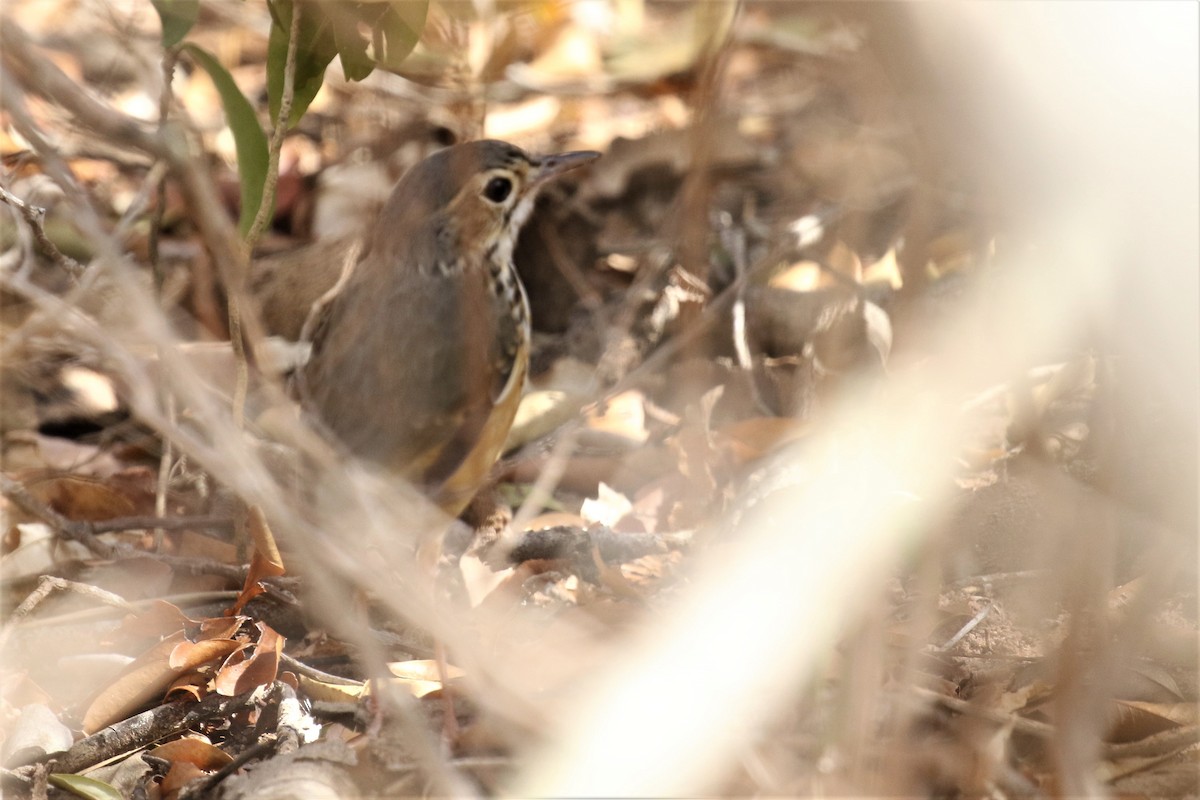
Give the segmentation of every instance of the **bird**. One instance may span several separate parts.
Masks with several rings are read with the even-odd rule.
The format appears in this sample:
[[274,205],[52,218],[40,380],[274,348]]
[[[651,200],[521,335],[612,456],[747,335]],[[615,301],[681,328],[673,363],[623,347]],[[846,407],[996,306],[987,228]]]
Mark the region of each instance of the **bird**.
[[517,236],[532,212],[537,194],[546,183],[601,156],[592,150],[538,156],[498,139],[452,145],[419,161],[399,180],[362,242],[357,257],[315,318],[311,333],[311,354],[301,373],[301,401],[346,452],[420,487],[447,515],[458,516],[472,499],[498,459],[515,415],[528,370],[531,332],[529,303],[512,259]]

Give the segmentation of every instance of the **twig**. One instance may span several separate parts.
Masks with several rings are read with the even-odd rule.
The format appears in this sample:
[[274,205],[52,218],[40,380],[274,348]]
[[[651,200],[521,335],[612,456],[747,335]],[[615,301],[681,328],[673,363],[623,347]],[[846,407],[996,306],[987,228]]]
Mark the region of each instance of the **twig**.
[[102,603],[116,607],[128,612],[133,612],[136,608],[121,596],[93,586],[63,579],[54,576],[42,575],[38,585],[12,613],[8,621],[0,632],[0,650],[6,645],[13,631],[53,591],[72,591],[95,599]]
[[29,614],[54,590],[71,591],[96,599],[102,603],[116,607],[128,612],[135,612],[135,606],[119,595],[97,587],[44,574],[40,579],[38,587],[14,610],[10,618],[10,622],[18,622]]
[[118,532],[132,530],[147,530],[157,528],[164,530],[213,529],[228,532],[233,529],[234,522],[231,517],[224,516],[200,515],[174,517],[140,516],[119,517],[90,523],[92,530],[96,533]]
[[43,224],[46,209],[26,203],[0,185],[0,200],[16,209],[27,223],[42,254],[49,258],[57,265],[69,273],[73,278],[78,279],[85,272],[85,267],[74,259],[64,254],[46,235]]
[[[149,553],[122,543],[109,544],[99,539],[93,523],[87,521],[71,520],[40,501],[31,494],[19,483],[0,473],[0,493],[28,514],[43,520],[68,540],[79,542],[100,558],[109,559],[149,557],[173,567],[200,574],[213,574],[233,580],[245,580],[246,568],[223,564],[207,559],[189,558]],[[150,527],[164,521],[153,518]]]
[[[172,443],[169,438],[164,441],[162,452],[160,456],[159,470],[155,495],[155,518],[162,518],[166,516],[166,503],[174,455]],[[166,407],[166,416],[173,426],[176,422],[176,406],[174,394],[165,390],[163,399]],[[161,549],[166,530],[160,526],[155,526],[154,543],[156,552]],[[163,360],[164,354],[160,346],[159,353],[159,358]]]
[[[166,207],[166,174],[158,178],[156,199],[149,223],[148,242],[148,256],[157,288],[161,292],[164,282],[164,278],[159,252],[159,238]],[[172,48],[164,53],[161,66],[163,77],[163,86],[159,101],[159,119],[160,129],[167,124],[171,102],[173,98],[172,88],[174,71],[178,61],[178,49]]]
[[326,683],[349,686],[362,686],[364,682],[325,672],[285,653],[280,653],[281,664],[291,671],[309,678]]
[[[285,66],[284,83],[278,118],[273,131],[268,157],[268,166],[262,198],[254,220],[242,244],[244,255],[248,257],[266,225],[274,206],[274,200],[278,177],[279,156],[293,100],[296,55],[301,4],[293,4],[288,48]],[[244,413],[249,384],[248,360],[243,337],[243,322],[240,284],[237,294],[230,291],[228,310],[230,337],[237,367],[232,404],[233,421],[236,428],[244,428]],[[241,275],[245,275],[244,263]]]
[[995,710],[961,699],[948,696],[920,686],[912,686],[908,689],[916,697],[929,702],[942,705],[951,710],[970,717],[987,720],[1002,725],[1012,723],[1014,730],[1036,737],[1044,741],[1050,740],[1055,734],[1055,726],[1018,715]]
[[256,690],[232,697],[211,695],[198,702],[184,701],[163,705],[121,721],[79,741],[64,754],[52,762],[55,772],[75,773],[117,756],[145,746],[205,721],[218,718],[228,719],[236,711],[246,706]]
[[279,108],[270,143],[268,166],[261,203],[245,239],[247,250],[251,252],[269,221],[273,210],[278,177],[280,150],[289,126],[289,121],[294,100],[294,89],[300,20],[302,4],[296,3],[292,5],[292,13],[284,71],[282,91]]
[[938,652],[945,652],[954,647],[957,643],[982,622],[994,607],[994,603],[989,603],[983,608],[977,614],[957,631],[952,637],[939,647],[934,649]]

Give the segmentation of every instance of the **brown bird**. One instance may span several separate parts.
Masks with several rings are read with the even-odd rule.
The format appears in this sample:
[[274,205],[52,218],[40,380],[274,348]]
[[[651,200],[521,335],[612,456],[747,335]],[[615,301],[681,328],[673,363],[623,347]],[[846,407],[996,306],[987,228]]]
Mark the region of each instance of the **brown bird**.
[[419,162],[399,181],[364,242],[362,253],[340,290],[323,311],[312,335],[312,354],[303,374],[304,401],[348,450],[424,488],[443,510],[456,516],[466,506],[499,456],[516,412],[528,366],[530,335],[528,302],[512,260],[519,229],[531,213],[538,190],[548,180],[595,159],[600,153],[584,151],[537,157],[505,142],[490,140],[451,146]]

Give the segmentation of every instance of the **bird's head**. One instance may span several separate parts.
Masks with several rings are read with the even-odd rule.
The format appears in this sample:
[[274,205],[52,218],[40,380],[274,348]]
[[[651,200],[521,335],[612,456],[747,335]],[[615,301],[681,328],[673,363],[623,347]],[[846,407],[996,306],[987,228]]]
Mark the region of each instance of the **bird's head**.
[[599,152],[577,151],[545,156],[532,155],[509,143],[496,140],[484,140],[452,146],[431,155],[413,167],[396,186],[381,216],[375,234],[376,246],[406,230],[424,230],[423,240],[436,243],[437,253],[419,254],[424,267],[432,260],[440,270],[463,267],[446,262],[446,254],[454,253],[468,263],[480,263],[483,257],[509,259],[520,229],[531,213],[539,189],[549,180],[598,158]]

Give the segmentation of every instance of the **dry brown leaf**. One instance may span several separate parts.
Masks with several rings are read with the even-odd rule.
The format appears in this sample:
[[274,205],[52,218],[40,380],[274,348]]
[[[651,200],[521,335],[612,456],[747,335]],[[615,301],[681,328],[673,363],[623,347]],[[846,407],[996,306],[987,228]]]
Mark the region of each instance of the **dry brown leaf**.
[[176,761],[171,764],[159,787],[163,800],[174,800],[187,785],[198,778],[204,777],[207,773],[202,769],[187,761]]
[[91,734],[110,724],[123,719],[150,701],[162,695],[183,670],[172,668],[169,664],[170,655],[176,646],[185,641],[184,632],[180,630],[152,647],[137,658],[107,687],[98,694],[85,712],[82,727],[85,733]]
[[149,751],[149,755],[172,762],[185,762],[207,771],[217,770],[233,761],[232,756],[210,743],[194,737],[186,737],[155,747]]
[[168,658],[168,665],[173,669],[179,671],[195,669],[200,666],[228,658],[233,653],[245,648],[246,644],[232,639],[224,638],[216,638],[193,642],[185,640],[176,645],[172,650]]
[[529,531],[535,531],[555,527],[566,526],[586,528],[588,523],[584,518],[578,515],[564,512],[548,512],[535,517],[525,525],[524,530]]
[[239,651],[219,670],[214,682],[214,688],[217,693],[226,696],[234,696],[274,681],[277,677],[280,657],[286,640],[263,622],[259,622],[255,624],[261,634],[252,656],[236,662],[236,657],[245,651]]
[[175,554],[186,557],[199,558],[206,558],[225,564],[235,563],[237,558],[237,548],[234,544],[200,532],[192,531],[180,531],[169,534],[168,538],[173,541]]
[[197,702],[207,695],[211,676],[211,670],[198,670],[180,676],[174,681],[164,694],[166,698],[173,699],[181,695],[186,696]]
[[129,497],[113,488],[108,482],[71,475],[64,475],[26,482],[26,489],[36,498],[69,519],[76,520],[97,521],[132,515],[138,511],[137,505]]
[[803,260],[794,263],[775,273],[768,281],[768,286],[772,288],[795,292],[809,292],[824,288],[830,288],[837,282],[825,272],[817,262],[809,260]]
[[903,286],[903,279],[896,253],[894,246],[877,260],[864,268],[862,274],[862,280],[864,284],[881,283],[888,284],[893,291],[899,291]]
[[975,257],[975,234],[971,231],[962,228],[952,230],[933,239],[925,245],[928,259],[926,270],[929,277],[936,280],[948,274],[964,270],[970,267]]
[[233,637],[244,623],[249,619],[241,616],[215,617],[204,619],[198,623],[197,632],[189,637],[194,641],[205,639],[228,639]]
[[170,632],[178,631],[188,625],[199,625],[197,621],[189,619],[177,606],[164,600],[151,600],[148,606],[124,618],[120,624],[104,638],[103,642],[116,648],[128,650],[132,643],[152,637],[156,640]]

